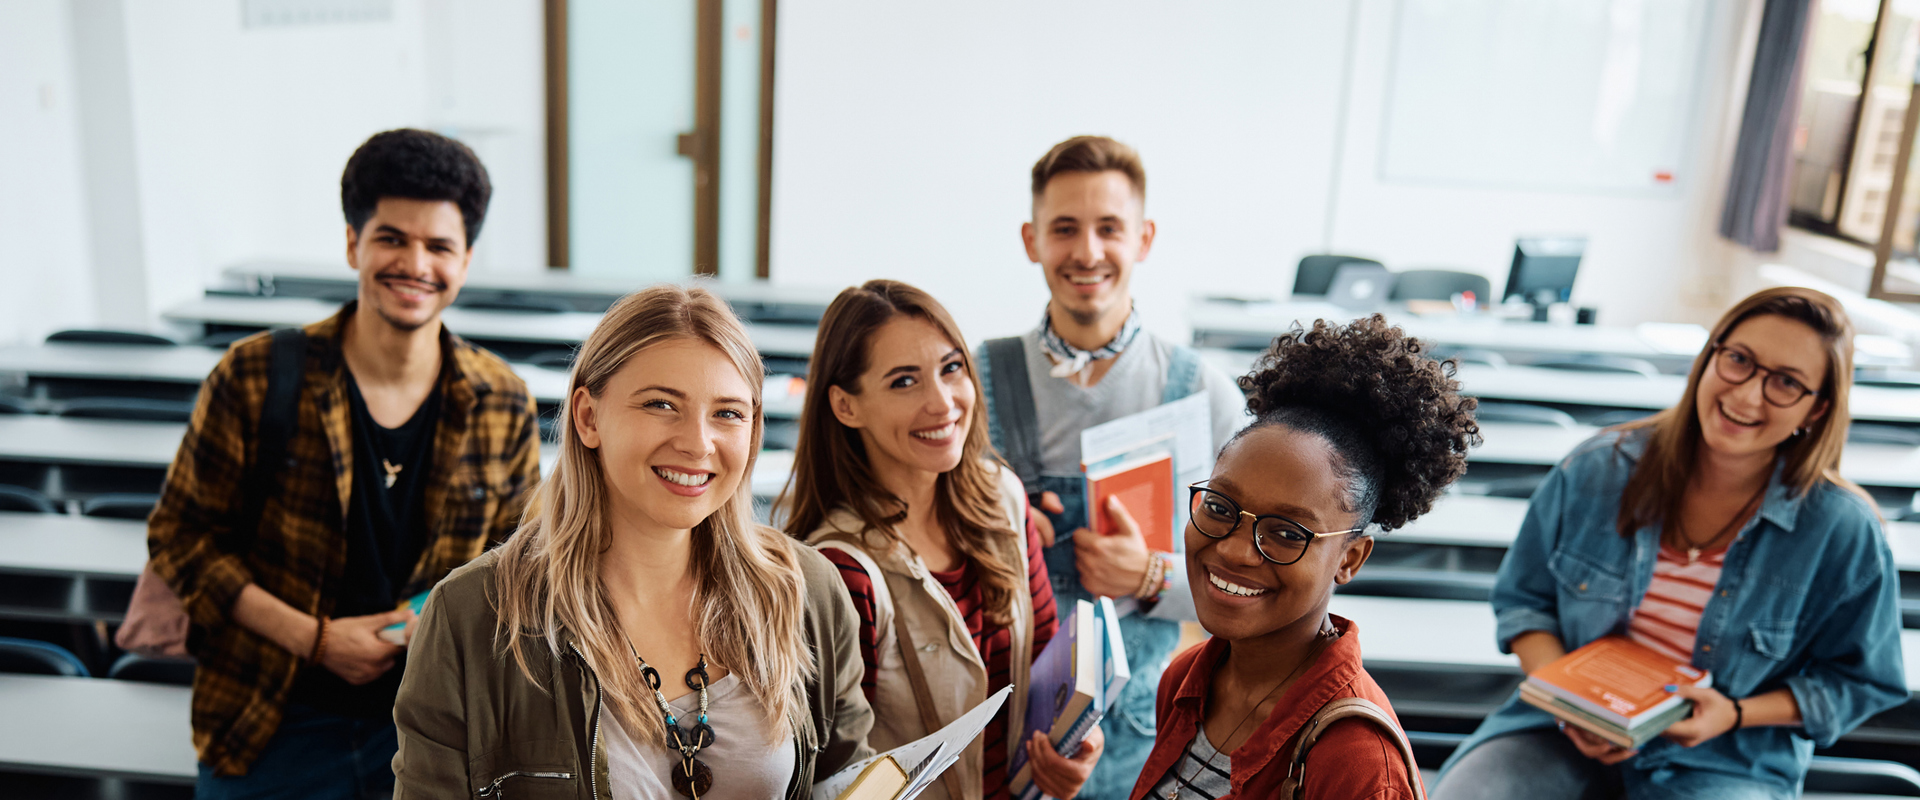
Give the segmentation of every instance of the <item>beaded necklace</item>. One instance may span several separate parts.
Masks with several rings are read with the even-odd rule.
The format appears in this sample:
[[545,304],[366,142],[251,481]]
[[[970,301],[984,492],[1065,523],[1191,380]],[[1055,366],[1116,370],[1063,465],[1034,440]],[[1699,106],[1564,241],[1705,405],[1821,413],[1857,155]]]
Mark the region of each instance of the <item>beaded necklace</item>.
[[680,768],[673,771],[671,779],[674,790],[683,796],[697,800],[709,790],[713,782],[713,773],[710,767],[695,756],[715,742],[715,731],[709,723],[710,701],[708,687],[711,682],[704,653],[700,653],[698,665],[686,673],[685,680],[688,687],[699,692],[699,709],[696,723],[690,732],[682,730],[671,707],[660,690],[662,683],[659,673],[639,655],[629,639],[629,647],[661,711],[669,746],[679,753],[681,760]]

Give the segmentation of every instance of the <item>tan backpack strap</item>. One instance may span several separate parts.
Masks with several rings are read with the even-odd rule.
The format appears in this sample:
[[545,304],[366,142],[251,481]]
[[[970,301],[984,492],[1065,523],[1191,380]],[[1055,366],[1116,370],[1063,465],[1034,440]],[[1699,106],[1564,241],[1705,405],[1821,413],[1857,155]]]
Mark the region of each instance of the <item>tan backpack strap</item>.
[[1311,749],[1323,733],[1335,723],[1348,718],[1357,718],[1369,721],[1390,734],[1399,746],[1413,796],[1417,800],[1424,800],[1425,796],[1417,763],[1409,741],[1399,726],[1393,715],[1364,698],[1347,697],[1333,700],[1324,705],[1303,727],[1288,761],[1288,773],[1281,786],[1280,797],[1295,800],[1303,798],[1304,765]]

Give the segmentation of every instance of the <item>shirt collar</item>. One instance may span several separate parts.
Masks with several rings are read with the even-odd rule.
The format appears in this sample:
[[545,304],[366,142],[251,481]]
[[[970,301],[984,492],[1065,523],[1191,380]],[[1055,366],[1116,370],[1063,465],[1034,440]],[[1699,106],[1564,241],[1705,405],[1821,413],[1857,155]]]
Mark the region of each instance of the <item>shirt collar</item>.
[[[1233,771],[1236,776],[1257,773],[1271,760],[1281,755],[1281,750],[1327,702],[1350,693],[1349,687],[1362,671],[1361,653],[1356,622],[1329,613],[1329,619],[1341,635],[1326,646],[1314,664],[1295,681],[1271,713],[1237,751],[1245,756],[1234,760]],[[1228,652],[1229,644],[1218,636],[1207,640],[1182,681],[1172,702],[1197,721],[1204,719],[1204,706],[1215,672]]]
[[1806,497],[1806,493],[1796,493],[1784,480],[1786,476],[1786,460],[1782,457],[1776,461],[1774,469],[1760,507],[1759,516],[1784,530],[1792,530],[1797,519],[1797,515]]

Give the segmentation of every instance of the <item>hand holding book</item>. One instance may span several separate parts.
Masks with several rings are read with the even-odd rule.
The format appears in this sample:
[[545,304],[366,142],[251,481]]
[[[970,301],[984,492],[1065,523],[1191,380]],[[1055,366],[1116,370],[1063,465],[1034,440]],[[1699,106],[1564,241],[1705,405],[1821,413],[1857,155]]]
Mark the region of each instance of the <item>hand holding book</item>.
[[1071,757],[1061,755],[1055,750],[1051,741],[1043,732],[1035,731],[1025,746],[1032,769],[1032,781],[1046,797],[1061,798],[1075,797],[1089,778],[1104,748],[1104,732],[1095,725],[1079,744],[1079,751]]
[[1711,687],[1698,687],[1684,684],[1676,686],[1676,694],[1693,704],[1693,715],[1671,725],[1663,732],[1663,736],[1683,746],[1692,747],[1732,731],[1741,716],[1736,710],[1735,701]]

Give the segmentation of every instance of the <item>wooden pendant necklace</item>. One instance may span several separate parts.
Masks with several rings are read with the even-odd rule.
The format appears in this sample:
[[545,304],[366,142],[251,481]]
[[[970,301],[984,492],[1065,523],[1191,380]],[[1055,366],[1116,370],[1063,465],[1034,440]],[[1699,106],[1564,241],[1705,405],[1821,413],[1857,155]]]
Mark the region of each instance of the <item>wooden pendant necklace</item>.
[[1677,520],[1675,533],[1687,544],[1687,565],[1694,565],[1698,560],[1703,546],[1710,545],[1724,537],[1733,529],[1747,518],[1748,514],[1765,493],[1767,485],[1763,483],[1759,490],[1732,517],[1722,528],[1706,541],[1695,543],[1687,532],[1683,520]]
[[399,474],[404,468],[404,464],[398,465],[391,463],[387,458],[382,458],[381,462],[385,472],[385,487],[389,489],[393,488],[397,481]]
[[681,759],[681,765],[672,771],[671,780],[674,790],[683,796],[696,800],[709,791],[713,782],[713,770],[696,756],[715,742],[715,733],[709,722],[710,700],[708,690],[710,679],[704,652],[699,655],[698,665],[686,673],[685,680],[688,687],[699,692],[698,717],[691,731],[682,730],[671,707],[660,690],[661,680],[659,673],[640,656],[628,638],[629,647],[647,683],[662,714],[669,747],[677,751]]

